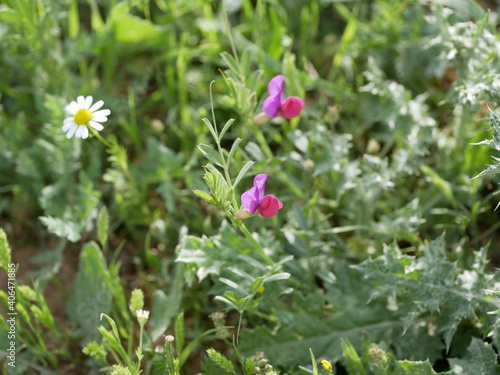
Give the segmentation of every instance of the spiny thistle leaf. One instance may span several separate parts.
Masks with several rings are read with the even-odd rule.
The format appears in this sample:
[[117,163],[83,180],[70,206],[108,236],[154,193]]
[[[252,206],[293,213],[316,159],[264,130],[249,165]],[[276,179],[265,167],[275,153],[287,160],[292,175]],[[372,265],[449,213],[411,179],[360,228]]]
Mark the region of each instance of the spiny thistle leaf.
[[497,355],[490,344],[484,342],[477,338],[473,338],[468,348],[466,357],[462,359],[450,359],[449,361],[452,372],[456,374],[460,373],[465,374],[475,374],[494,375],[500,373],[500,368],[497,364]]
[[[371,299],[383,296],[396,296],[398,300],[398,305],[406,330],[418,318],[423,318],[429,314],[437,316],[437,324],[448,348],[459,323],[464,319],[474,319],[479,312],[484,315],[496,306],[494,300],[485,294],[485,289],[491,284],[492,276],[485,275],[485,263],[484,258],[486,249],[482,249],[476,253],[473,269],[460,271],[455,262],[448,261],[444,247],[444,237],[442,236],[427,244],[421,257],[403,255],[396,244],[385,247],[383,255],[373,260],[368,260],[354,267],[363,273],[368,280],[375,286]],[[490,329],[493,322],[490,318],[483,322],[485,329]]]

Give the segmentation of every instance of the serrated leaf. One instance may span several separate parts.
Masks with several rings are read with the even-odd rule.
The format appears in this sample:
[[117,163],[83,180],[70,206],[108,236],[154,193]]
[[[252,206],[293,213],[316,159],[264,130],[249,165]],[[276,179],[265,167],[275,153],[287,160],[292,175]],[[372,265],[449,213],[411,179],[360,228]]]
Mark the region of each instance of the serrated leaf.
[[436,373],[432,367],[428,360],[424,361],[408,361],[404,360],[396,362],[399,366],[394,370],[394,375],[437,375],[435,374],[444,375],[451,375],[457,373],[449,372],[444,372]]
[[56,217],[48,216],[41,216],[40,220],[47,228],[51,232],[62,238],[67,238],[70,242],[75,242],[79,241],[81,237],[80,232],[82,228],[81,224],[69,221],[66,221]]
[[498,375],[500,372],[500,368],[497,364],[497,355],[491,345],[482,341],[481,339],[473,338],[468,348],[466,357],[462,359],[457,359],[453,358],[449,360],[452,374],[470,374],[493,375]]
[[[476,20],[480,20],[484,18],[485,11],[476,1],[472,0],[435,0],[436,2],[456,10],[464,13],[468,16],[475,18]],[[420,0],[422,1],[429,2],[426,0]]]
[[101,313],[107,314],[111,311],[112,299],[111,293],[106,282],[106,277],[107,269],[104,257],[97,244],[92,242],[85,245],[80,254],[77,276],[69,297],[67,301],[67,311],[72,320],[78,324],[87,338],[92,339],[97,339],[97,328],[99,324]]
[[473,178],[474,179],[475,179],[481,176],[488,175],[495,175],[500,173],[500,163],[498,164],[490,165],[485,169]]
[[407,328],[418,318],[427,314],[435,315],[437,319],[436,323],[448,348],[458,326],[463,319],[472,319],[476,316],[478,308],[484,314],[495,305],[484,298],[484,291],[488,286],[488,279],[480,274],[485,271],[477,269],[461,274],[457,269],[457,264],[448,260],[445,250],[444,237],[442,236],[426,245],[422,257],[418,258],[411,256],[403,255],[396,244],[384,249],[384,255],[372,260],[365,261],[354,267],[363,273],[367,279],[374,287],[372,298],[391,295],[398,297],[398,308],[402,313],[402,318]]

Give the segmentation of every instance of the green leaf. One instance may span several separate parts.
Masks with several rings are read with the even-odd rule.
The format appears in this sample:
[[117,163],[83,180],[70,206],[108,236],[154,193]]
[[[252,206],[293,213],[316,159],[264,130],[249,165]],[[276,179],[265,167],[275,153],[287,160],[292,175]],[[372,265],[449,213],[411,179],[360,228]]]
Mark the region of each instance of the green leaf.
[[220,56],[232,72],[238,76],[240,75],[240,68],[236,61],[235,60],[232,55],[228,54],[230,53],[223,51],[225,52],[221,52]]
[[233,188],[235,188],[244,176],[247,171],[255,164],[253,161],[247,161],[247,162],[240,171],[235,179],[233,184]]
[[219,278],[219,282],[220,281],[225,284],[234,289],[240,291],[243,295],[247,295],[251,294],[239,285],[231,280],[224,278]]
[[484,275],[484,269],[465,270],[461,273],[457,268],[457,264],[448,260],[445,250],[444,237],[442,236],[427,244],[419,258],[402,254],[397,245],[393,244],[384,248],[384,255],[374,259],[365,261],[354,267],[364,274],[369,284],[373,286],[372,298],[392,296],[397,297],[399,310],[407,329],[417,319],[424,316],[432,315],[436,317],[437,328],[441,333],[448,349],[459,323],[465,319],[474,319],[480,310],[484,316],[495,308],[494,300],[486,296],[485,290],[491,288],[490,279]]
[[282,272],[280,273],[274,274],[269,276],[265,278],[264,282],[266,283],[274,281],[290,279],[291,275],[290,273]]
[[206,201],[214,205],[217,205],[217,203],[214,199],[213,197],[206,193],[200,190],[194,190],[194,193]]
[[221,130],[218,140],[219,138],[219,142],[221,141],[224,135],[229,129],[233,123],[234,123],[235,119],[229,119],[225,124],[222,130]]
[[309,349],[311,358],[312,368],[313,366],[312,374],[314,375],[318,375],[318,371],[317,362],[314,356],[313,352],[310,347]]
[[81,225],[77,223],[50,216],[41,216],[40,220],[47,228],[51,232],[62,238],[67,238],[70,242],[75,242],[79,241],[81,237],[80,233]]
[[496,375],[500,373],[500,367],[497,363],[497,355],[491,345],[482,341],[481,339],[473,338],[468,348],[466,357],[462,359],[449,359],[451,373],[456,374],[471,374],[492,375]]
[[236,374],[234,367],[230,360],[229,360],[219,353],[212,348],[208,348],[210,349],[207,349],[207,354],[210,360],[218,367],[222,370],[228,373],[235,374]]
[[259,288],[263,285],[264,281],[264,277],[259,277],[253,282],[251,287],[250,290],[250,294],[254,295],[255,294],[258,292]]
[[78,2],[77,0],[72,0],[68,12],[68,27],[69,37],[73,39],[74,39],[78,36],[79,32],[79,25],[80,25],[79,21]]
[[227,298],[223,296],[217,296],[213,299],[219,301],[220,301],[226,304],[230,307],[236,310],[237,311],[239,311],[239,307],[234,303]]
[[159,26],[150,21],[133,15],[129,13],[131,9],[134,5],[134,1],[124,1],[116,4],[111,10],[106,23],[106,28],[102,30],[102,33],[111,34],[114,38],[116,42],[121,43],[135,45],[140,45],[150,47],[164,47],[168,28]]
[[206,125],[211,133],[214,139],[215,140],[219,139],[216,129],[207,118],[202,118],[202,120]]
[[364,368],[358,355],[356,351],[348,339],[344,338],[340,338],[342,349],[343,354],[345,359],[346,359],[347,365],[351,375],[365,375]]
[[[435,2],[456,10],[462,12],[468,16],[479,20],[483,19],[486,13],[484,9],[477,2],[473,0],[435,0]],[[427,4],[430,0],[421,0],[421,2]]]
[[231,147],[227,160],[232,160],[233,157],[239,145],[242,141],[242,139],[240,138],[236,138]]
[[174,276],[168,296],[162,289],[156,289],[153,294],[153,306],[151,316],[149,323],[152,329],[151,336],[153,341],[157,340],[168,329],[173,318],[179,313],[181,306],[182,295],[184,284],[184,265],[179,264],[174,267]]
[[430,178],[431,181],[443,194],[451,203],[455,203],[454,198],[453,190],[449,182],[443,179],[439,174],[429,167],[425,165],[421,165],[421,171]]
[[86,338],[93,339],[97,339],[97,327],[99,326],[100,316],[102,313],[107,314],[111,311],[112,301],[112,295],[108,287],[106,280],[107,269],[104,257],[97,244],[92,242],[85,245],[80,254],[77,276],[67,301],[67,308],[68,314],[72,320],[78,324]]
[[[399,366],[394,370],[394,375],[435,375],[437,374],[442,375],[446,375],[459,374],[455,372],[444,372],[436,373],[432,367],[428,360],[424,361],[411,361],[404,360],[396,362]],[[469,373],[464,372],[464,375]],[[470,373],[473,374],[474,372]]]
[[97,224],[98,237],[99,241],[100,242],[103,249],[105,249],[107,244],[108,239],[109,221],[109,217],[108,212],[105,205],[100,210],[98,215]]
[[205,144],[201,144],[197,146],[199,147],[198,148],[207,159],[211,162],[217,165],[222,166],[224,163],[222,159],[220,154],[214,150],[211,146]]
[[181,353],[184,346],[185,336],[185,325],[184,312],[181,311],[178,315],[175,324],[175,346],[177,353]]
[[[386,310],[386,301],[374,301],[366,303],[373,286],[366,282],[358,272],[349,268],[344,263],[338,263],[335,269],[335,274],[339,280],[337,285],[325,285],[328,290],[328,303],[323,295],[316,293],[312,293],[305,296],[296,290],[289,295],[290,300],[284,305],[277,304],[278,328],[269,329],[263,326],[242,333],[240,348],[242,354],[251,355],[257,351],[264,351],[272,364],[286,368],[302,363],[306,363],[310,360],[309,347],[318,358],[326,357],[333,362],[338,361],[342,355],[340,338],[347,338],[359,352],[362,348],[363,336],[368,333],[372,343],[395,337],[401,337],[403,330],[403,325],[397,316]],[[327,312],[322,308],[331,301],[335,313],[321,317]],[[293,357],[288,353],[294,353]],[[305,279],[300,282],[306,283]]]

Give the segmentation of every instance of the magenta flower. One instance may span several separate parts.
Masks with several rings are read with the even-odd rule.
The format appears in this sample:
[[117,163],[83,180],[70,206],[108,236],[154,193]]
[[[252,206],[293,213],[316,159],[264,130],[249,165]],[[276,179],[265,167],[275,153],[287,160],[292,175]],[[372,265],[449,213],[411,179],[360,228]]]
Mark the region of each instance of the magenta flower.
[[269,117],[276,117],[280,116],[289,119],[297,117],[300,113],[305,104],[303,100],[300,98],[292,96],[285,99],[284,96],[284,75],[277,75],[268,83],[268,91],[270,95],[263,103],[263,110]]
[[265,189],[265,185],[267,178],[267,174],[259,174],[254,179],[254,187],[247,191],[241,195],[241,203],[246,212],[242,212],[243,210],[237,213],[237,218],[241,220],[249,216],[247,214],[256,214],[258,213],[267,218],[274,217],[283,206],[282,202],[279,201],[278,198],[271,194],[267,195],[264,195]]

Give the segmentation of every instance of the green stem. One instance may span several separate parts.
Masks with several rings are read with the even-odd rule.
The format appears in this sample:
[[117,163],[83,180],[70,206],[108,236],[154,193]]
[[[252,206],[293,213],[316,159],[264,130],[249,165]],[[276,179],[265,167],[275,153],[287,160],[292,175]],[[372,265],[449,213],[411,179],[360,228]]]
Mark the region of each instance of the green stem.
[[[250,127],[260,147],[264,153],[267,159],[273,159],[274,156],[270,148],[259,127],[252,124],[251,123]],[[303,198],[303,192],[295,185],[288,179],[286,175],[282,169],[278,169],[276,172],[280,180],[284,182],[291,191],[297,196]]]
[[111,149],[112,147],[112,145],[101,136],[98,131],[91,127],[92,126],[86,126],[90,129],[94,136],[98,138],[107,148]]
[[133,337],[133,325],[131,321],[129,323],[129,335],[128,339],[127,352],[130,357],[132,355]]
[[140,323],[140,329],[139,346],[140,350],[142,351],[143,334],[143,330],[144,324],[143,322],[141,325]]
[[252,235],[243,223],[241,223],[239,227],[241,231],[247,238],[259,253],[261,256],[266,262],[266,263],[272,267],[274,267],[275,263],[273,261],[265,252],[262,246],[254,239]]

